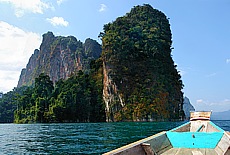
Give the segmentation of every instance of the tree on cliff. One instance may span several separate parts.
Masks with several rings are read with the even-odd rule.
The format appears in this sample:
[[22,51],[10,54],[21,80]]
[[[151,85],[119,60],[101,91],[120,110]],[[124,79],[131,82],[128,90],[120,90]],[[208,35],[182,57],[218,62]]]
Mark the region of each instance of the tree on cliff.
[[[11,100],[16,97],[16,93],[13,92],[15,91],[11,91],[9,92],[8,92],[1,97],[3,98],[0,98],[0,123],[12,123],[14,119],[14,110],[16,109],[16,105],[14,104],[14,100]],[[19,93],[18,91],[17,89],[17,93]]]
[[44,120],[45,112],[47,112],[49,108],[50,101],[49,101],[52,95],[53,89],[54,89],[53,84],[53,82],[51,81],[49,76],[42,73],[39,77],[35,79],[35,85],[33,93],[33,97],[35,100],[35,121],[38,122],[45,122]]
[[131,11],[124,16],[117,18],[114,22],[104,25],[104,32],[99,34],[102,40],[102,57],[104,65],[104,76],[107,76],[110,82],[104,80],[104,97],[108,105],[107,110],[107,119],[114,121],[126,120],[171,119],[178,119],[182,112],[183,95],[181,91],[183,86],[180,75],[177,71],[171,56],[171,32],[169,22],[165,15],[147,4],[146,5],[134,7]]
[[24,91],[15,98],[15,104],[17,104],[17,109],[14,113],[14,122],[17,123],[39,122],[47,122],[50,120],[47,120],[45,113],[49,110],[50,100],[54,88],[53,87],[53,82],[51,81],[49,76],[42,73],[40,76],[35,79],[35,84],[34,88],[30,87],[27,87]]
[[105,121],[105,115],[102,98],[102,74],[99,68],[101,62],[93,61],[92,66],[92,71],[90,75],[79,71],[77,75],[73,75],[66,80],[59,80],[54,87],[52,82],[49,76],[42,74],[37,78],[35,79],[35,83],[34,87],[26,87],[20,94],[16,95],[13,105],[17,105],[17,108],[14,113],[14,123],[32,123],[37,122],[41,123],[52,122],[100,122]]

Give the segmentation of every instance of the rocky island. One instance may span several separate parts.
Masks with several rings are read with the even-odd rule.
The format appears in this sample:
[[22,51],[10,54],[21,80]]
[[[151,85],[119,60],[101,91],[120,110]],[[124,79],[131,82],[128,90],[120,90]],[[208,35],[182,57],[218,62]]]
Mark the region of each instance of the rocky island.
[[181,120],[184,118],[183,103],[182,82],[181,77],[171,56],[172,42],[172,36],[169,21],[165,14],[149,5],[145,4],[146,5],[133,7],[130,12],[110,23],[104,25],[104,29],[99,35],[102,41],[102,46],[96,41],[88,38],[84,43],[78,40],[73,36],[54,36],[52,32],[48,32],[43,35],[43,39],[39,49],[36,49],[30,58],[26,68],[22,69],[17,88],[12,91],[5,94],[0,104],[5,113],[1,112],[0,119],[4,118],[3,122],[27,123],[60,122],[71,122],[136,121],[156,121]]

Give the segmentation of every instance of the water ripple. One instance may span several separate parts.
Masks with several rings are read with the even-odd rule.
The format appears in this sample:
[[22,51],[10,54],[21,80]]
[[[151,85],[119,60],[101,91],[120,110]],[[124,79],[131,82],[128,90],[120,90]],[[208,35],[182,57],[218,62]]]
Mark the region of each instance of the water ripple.
[[[75,123],[57,124],[0,124],[0,141],[1,139],[0,148],[1,152],[0,153],[9,155],[22,154],[90,154],[100,154],[111,150],[129,143],[154,134],[164,130],[168,130],[180,125],[185,122],[125,122],[121,123]],[[218,121],[214,123],[221,127],[225,130],[230,130],[230,121]]]

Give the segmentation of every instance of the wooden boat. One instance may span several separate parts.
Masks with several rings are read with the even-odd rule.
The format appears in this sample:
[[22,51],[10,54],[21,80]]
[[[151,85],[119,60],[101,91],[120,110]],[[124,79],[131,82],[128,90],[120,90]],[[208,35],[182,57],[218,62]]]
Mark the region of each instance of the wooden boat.
[[212,122],[210,120],[211,112],[190,112],[190,121],[180,126],[169,131],[164,131],[157,134],[135,142],[114,150],[104,154],[105,155],[165,155],[230,155],[230,132],[224,130],[217,126]]

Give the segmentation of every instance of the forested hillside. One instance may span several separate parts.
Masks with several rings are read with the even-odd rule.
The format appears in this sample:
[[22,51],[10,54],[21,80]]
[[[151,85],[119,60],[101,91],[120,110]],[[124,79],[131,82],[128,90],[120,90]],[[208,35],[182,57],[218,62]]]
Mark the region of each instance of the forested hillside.
[[14,120],[14,111],[16,110],[16,106],[15,102],[16,103],[14,99],[16,98],[16,90],[12,91],[11,91],[6,94],[3,95],[1,99],[0,97],[0,123],[12,123]]
[[170,119],[178,119],[183,116],[182,104],[183,102],[183,95],[181,91],[183,86],[180,75],[177,70],[171,55],[172,36],[168,19],[163,13],[153,8],[149,5],[142,6],[136,6],[128,13],[125,16],[117,18],[114,22],[106,24],[104,27],[104,32],[100,34],[102,41],[102,54],[104,73],[104,88],[103,93],[106,106],[107,121],[114,121],[131,120],[135,121],[144,120],[153,120],[157,119],[161,120]]

